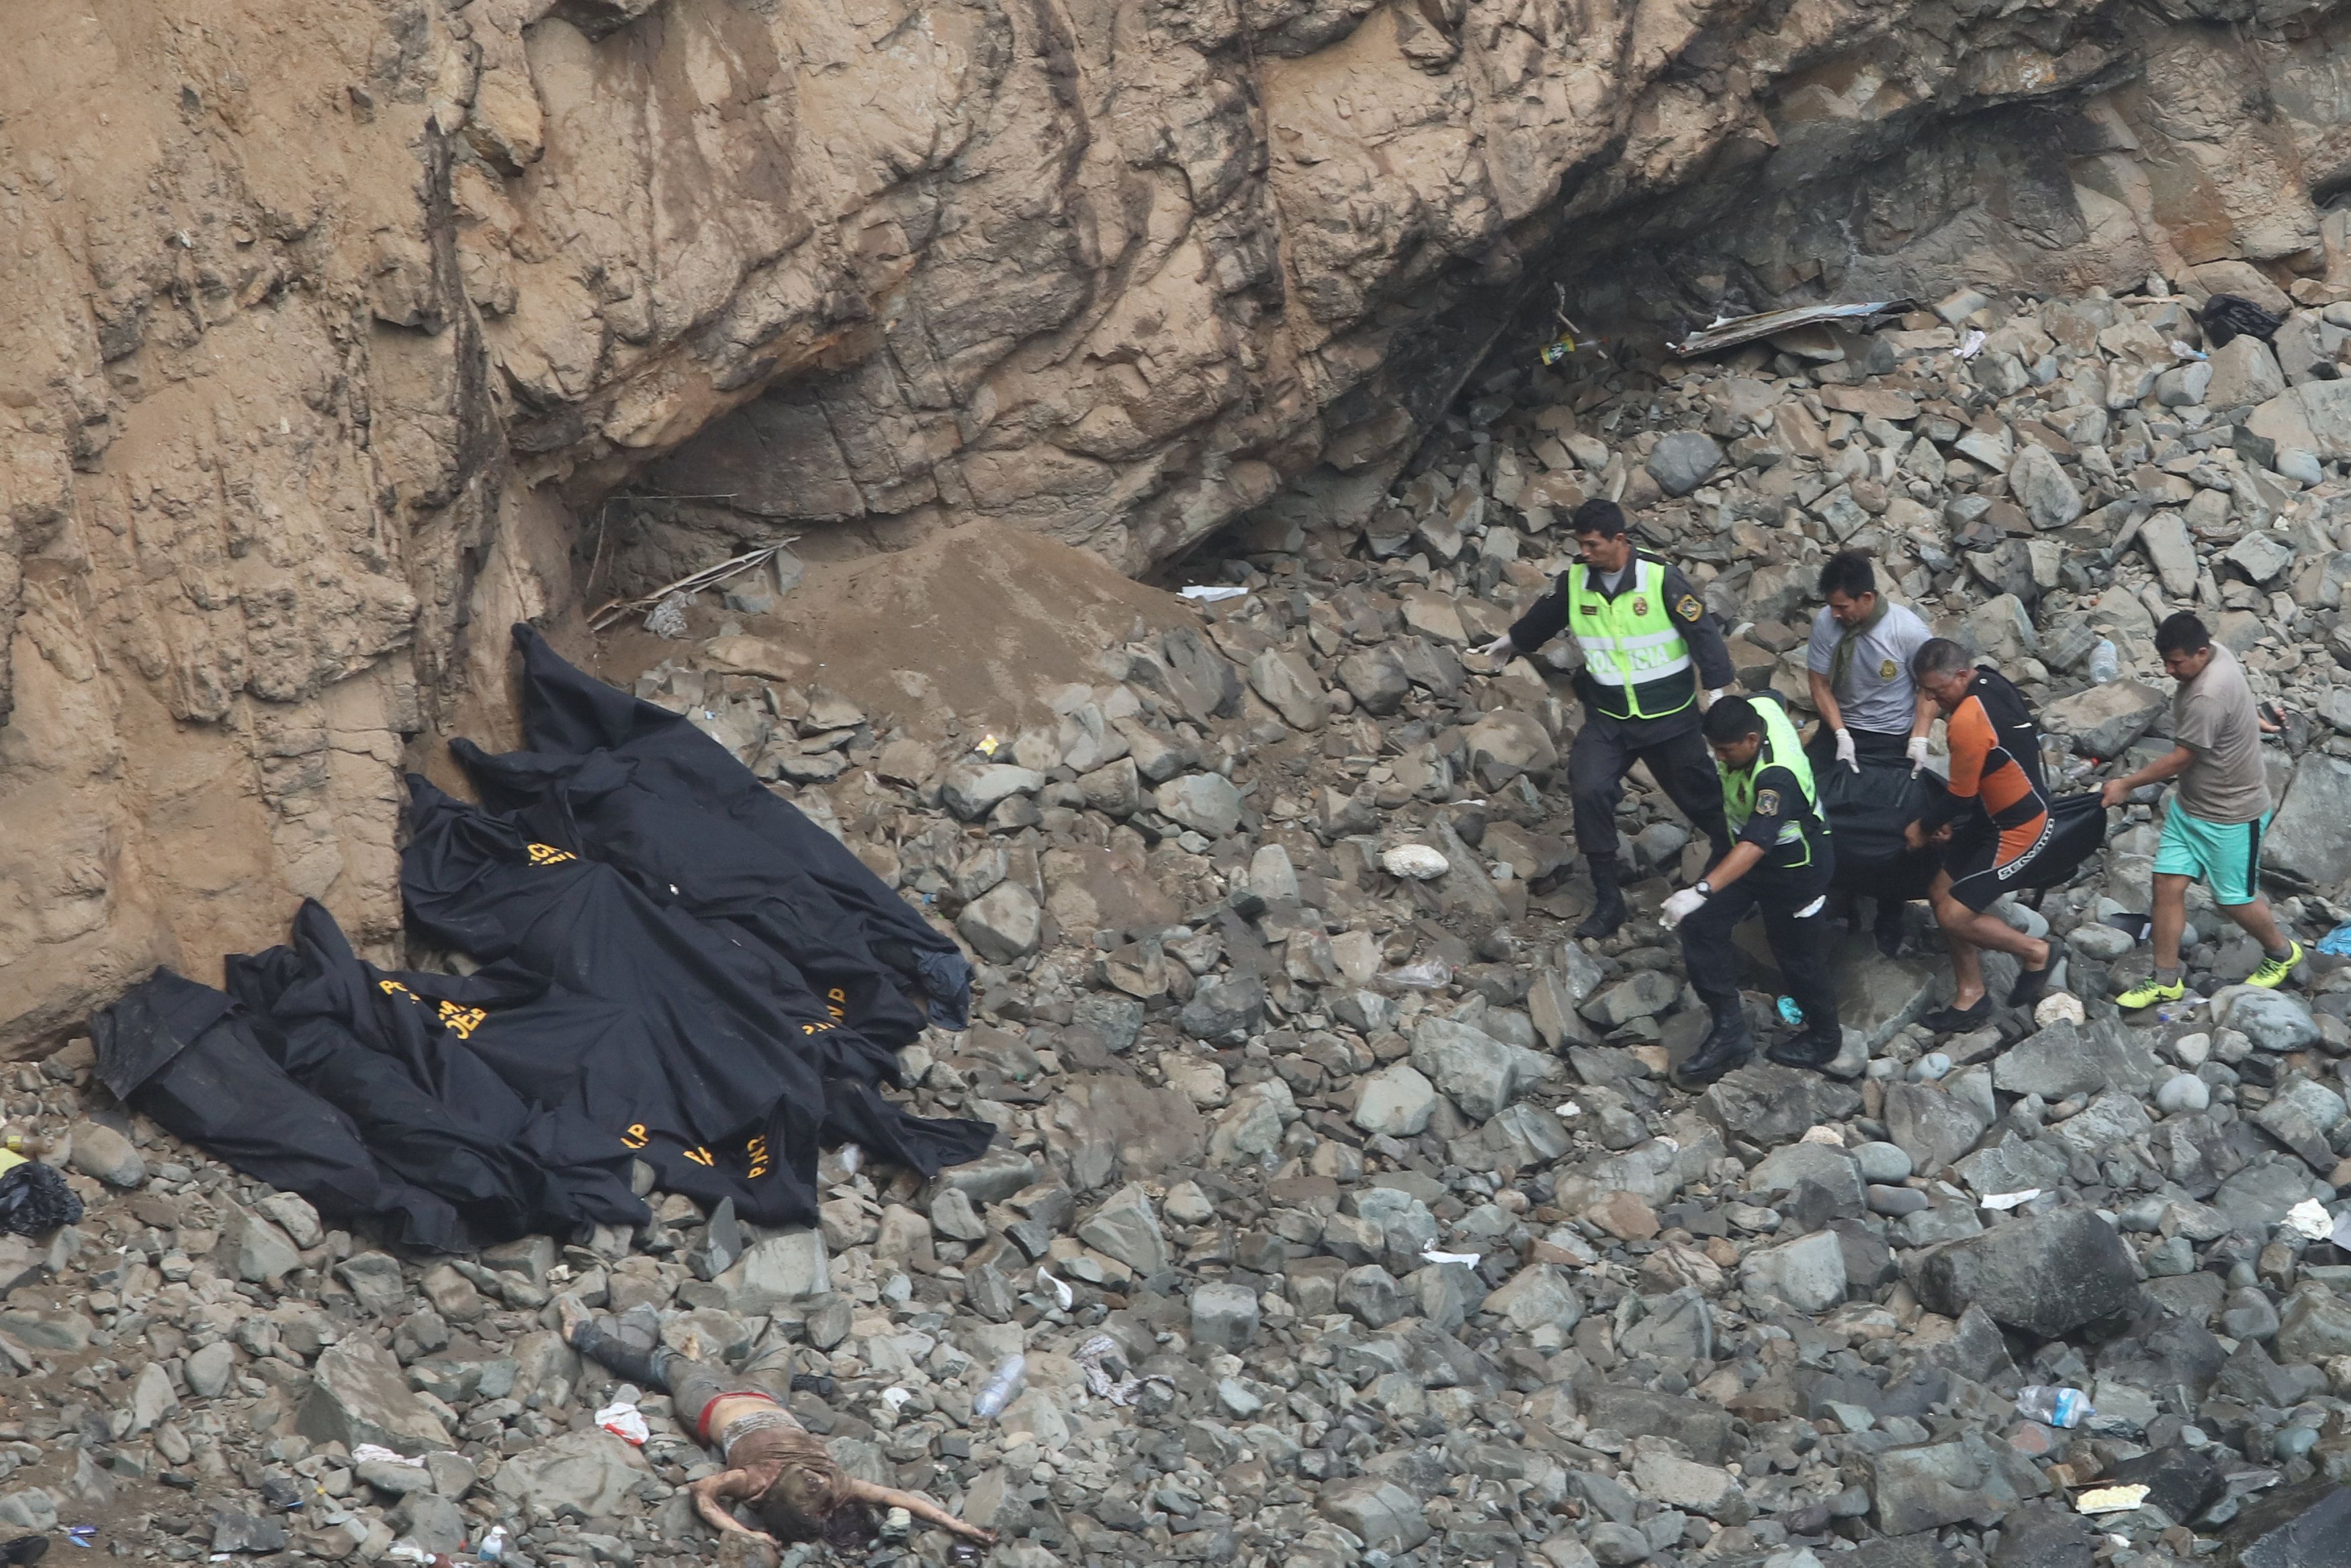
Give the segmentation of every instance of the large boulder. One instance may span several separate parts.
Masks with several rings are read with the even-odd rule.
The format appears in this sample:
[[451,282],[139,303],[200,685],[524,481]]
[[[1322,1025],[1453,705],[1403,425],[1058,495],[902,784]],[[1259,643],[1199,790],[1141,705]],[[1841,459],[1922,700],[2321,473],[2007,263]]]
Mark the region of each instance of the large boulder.
[[2038,1218],[2007,1220],[1979,1235],[1947,1244],[1928,1253],[1918,1266],[1918,1294],[1928,1309],[1956,1318],[1972,1305],[1981,1307],[1996,1323],[2050,1339],[2129,1307],[2138,1296],[2138,1274],[2134,1256],[2112,1226],[2088,1208],[2069,1208]]
[[[2351,876],[2351,833],[2344,829],[2351,820],[2351,762],[2313,751],[2297,762],[2291,782],[2262,845],[2265,868],[2289,881],[2328,894],[2337,893]],[[2351,382],[2324,382],[2311,385],[2351,388]]]

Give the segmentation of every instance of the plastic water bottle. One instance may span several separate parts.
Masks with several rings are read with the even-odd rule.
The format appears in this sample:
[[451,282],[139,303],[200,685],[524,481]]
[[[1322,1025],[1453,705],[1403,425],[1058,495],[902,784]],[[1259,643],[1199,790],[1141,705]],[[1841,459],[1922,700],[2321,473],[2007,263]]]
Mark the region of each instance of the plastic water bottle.
[[2093,650],[2089,659],[2089,675],[2094,684],[2103,685],[2113,682],[2119,677],[2118,653],[2111,639],[2101,639]]
[[2084,1391],[2069,1387],[2035,1385],[2024,1386],[2017,1397],[2016,1407],[2020,1415],[2053,1427],[2073,1429],[2096,1412]]
[[506,1547],[506,1533],[503,1525],[496,1525],[485,1535],[476,1550],[475,1556],[482,1563],[496,1563],[503,1560]]
[[1001,1413],[1017,1396],[1025,1378],[1026,1363],[1025,1355],[1014,1354],[1005,1358],[974,1400],[973,1410],[976,1418],[993,1419]]

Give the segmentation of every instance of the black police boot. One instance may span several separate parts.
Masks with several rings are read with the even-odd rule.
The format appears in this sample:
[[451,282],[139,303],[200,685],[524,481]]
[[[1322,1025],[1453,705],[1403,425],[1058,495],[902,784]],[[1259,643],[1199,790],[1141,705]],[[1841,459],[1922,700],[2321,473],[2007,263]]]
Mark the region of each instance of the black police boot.
[[1574,929],[1573,935],[1579,939],[1600,940],[1613,935],[1628,916],[1615,859],[1593,857],[1590,863],[1595,891],[1595,905],[1590,915]]
[[1766,1049],[1765,1055],[1771,1062],[1792,1067],[1821,1071],[1835,1061],[1843,1050],[1842,1031],[1812,1030]]
[[1675,1072],[1676,1080],[1689,1087],[1703,1087],[1750,1060],[1752,1054],[1752,1037],[1742,1010],[1735,1003],[1727,1010],[1715,1012],[1713,1026],[1698,1048]]

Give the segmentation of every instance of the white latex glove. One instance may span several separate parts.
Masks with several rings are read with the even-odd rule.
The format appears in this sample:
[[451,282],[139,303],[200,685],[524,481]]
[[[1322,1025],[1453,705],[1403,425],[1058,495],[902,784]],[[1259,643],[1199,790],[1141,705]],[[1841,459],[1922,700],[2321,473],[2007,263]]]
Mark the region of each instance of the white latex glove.
[[1849,731],[1840,727],[1834,732],[1835,759],[1856,774],[1860,772],[1858,765],[1856,745]]
[[1907,749],[1907,754],[1911,763],[1911,776],[1917,777],[1923,769],[1928,760],[1928,738],[1924,736],[1914,736],[1909,740]]
[[1670,895],[1664,903],[1661,913],[1662,923],[1668,929],[1676,927],[1707,902],[1707,896],[1694,888],[1677,891]]
[[1724,698],[1729,691],[1729,687],[1707,691],[1704,707],[1708,708]]
[[1506,632],[1478,650],[1482,657],[1498,664],[1506,661],[1518,651],[1510,635]]

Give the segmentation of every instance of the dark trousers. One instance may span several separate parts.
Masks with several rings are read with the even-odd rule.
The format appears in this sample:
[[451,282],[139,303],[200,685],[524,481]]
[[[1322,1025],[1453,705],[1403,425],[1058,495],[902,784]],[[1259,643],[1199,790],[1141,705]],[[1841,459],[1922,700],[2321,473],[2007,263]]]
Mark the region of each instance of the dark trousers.
[[1832,847],[1824,842],[1815,855],[1813,866],[1796,872],[1753,870],[1711,898],[1680,924],[1681,943],[1692,988],[1718,1017],[1739,1007],[1738,955],[1732,941],[1733,929],[1750,911],[1761,909],[1767,940],[1789,994],[1804,1012],[1807,1030],[1834,1033],[1839,1026],[1835,986],[1831,971],[1833,940],[1825,897],[1834,869]]
[[699,1438],[708,1437],[698,1429],[698,1421],[712,1402],[726,1394],[746,1390],[722,1372],[691,1359],[673,1349],[657,1345],[646,1351],[630,1344],[602,1324],[592,1321],[581,1328],[571,1345],[580,1355],[648,1389],[669,1393],[676,1417]]
[[1646,763],[1651,774],[1688,821],[1711,842],[1713,861],[1727,854],[1730,840],[1725,819],[1719,778],[1700,729],[1701,717],[1694,706],[1667,719],[1617,721],[1587,707],[1585,721],[1571,749],[1567,770],[1578,848],[1588,857],[1613,858],[1616,848],[1615,812],[1622,797],[1622,779],[1635,760]]

